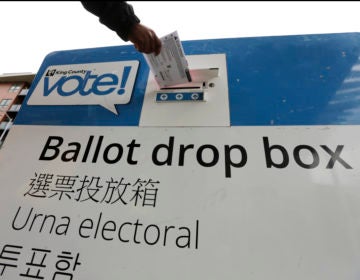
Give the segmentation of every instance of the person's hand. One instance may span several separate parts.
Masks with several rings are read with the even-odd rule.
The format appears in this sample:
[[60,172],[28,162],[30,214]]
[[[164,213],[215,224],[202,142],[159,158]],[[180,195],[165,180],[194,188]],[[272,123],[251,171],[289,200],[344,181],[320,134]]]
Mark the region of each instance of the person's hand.
[[161,41],[153,30],[139,23],[136,23],[131,30],[130,34],[128,36],[129,41],[130,41],[134,44],[135,48],[139,51],[147,54],[154,53],[157,55],[160,53],[161,49]]

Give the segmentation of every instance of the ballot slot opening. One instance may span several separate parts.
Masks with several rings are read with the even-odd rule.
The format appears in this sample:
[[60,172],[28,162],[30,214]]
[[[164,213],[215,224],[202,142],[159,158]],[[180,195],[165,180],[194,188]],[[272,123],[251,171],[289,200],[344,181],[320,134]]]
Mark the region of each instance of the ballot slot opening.
[[155,99],[156,102],[172,102],[191,101],[195,102],[202,101],[206,101],[206,91],[209,86],[214,88],[215,84],[214,82],[209,82],[212,78],[218,77],[219,68],[208,68],[204,69],[190,69],[189,74],[191,77],[191,82],[170,86],[162,87],[156,92]]

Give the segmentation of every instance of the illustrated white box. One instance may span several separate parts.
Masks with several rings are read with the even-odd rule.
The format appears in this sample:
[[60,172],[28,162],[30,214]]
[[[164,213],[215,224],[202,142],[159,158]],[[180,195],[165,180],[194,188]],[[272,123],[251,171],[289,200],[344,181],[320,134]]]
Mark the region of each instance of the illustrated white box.
[[[226,60],[225,54],[209,54],[207,55],[191,55],[186,57],[188,61],[190,71],[193,81],[187,84],[183,84],[173,87],[173,92],[188,92],[192,90],[196,91],[203,90],[205,97],[205,102],[199,102],[185,101],[183,102],[157,102],[156,99],[158,93],[165,90],[159,87],[154,78],[154,76],[150,71],[144,99],[139,126],[173,126],[177,127],[196,126],[230,126],[228,87]],[[216,75],[212,74],[216,71]]]

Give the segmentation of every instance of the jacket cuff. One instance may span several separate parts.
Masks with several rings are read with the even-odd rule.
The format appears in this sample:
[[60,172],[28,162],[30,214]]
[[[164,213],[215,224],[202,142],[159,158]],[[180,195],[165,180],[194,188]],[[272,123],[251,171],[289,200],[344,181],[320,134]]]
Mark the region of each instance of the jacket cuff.
[[121,28],[123,27],[117,29],[116,32],[119,37],[126,42],[129,41],[128,37],[134,25],[140,23],[140,19],[134,14],[134,15],[128,17],[126,21],[122,21],[121,25],[125,27]]

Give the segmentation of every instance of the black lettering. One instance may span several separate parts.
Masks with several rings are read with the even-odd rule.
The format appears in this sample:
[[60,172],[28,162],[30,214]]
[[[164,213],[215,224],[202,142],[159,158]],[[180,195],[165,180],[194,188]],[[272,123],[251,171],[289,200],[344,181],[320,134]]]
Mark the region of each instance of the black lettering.
[[[121,158],[123,153],[123,149],[121,145],[117,143],[112,143],[106,147],[104,151],[103,158],[106,163],[112,164],[118,162]],[[114,159],[109,159],[109,150],[114,147],[118,148],[117,149],[116,155]]]
[[[79,228],[79,235],[83,238],[88,238],[90,237],[90,233],[89,235],[84,235],[82,232],[82,230],[83,228],[88,229],[92,229],[93,227],[93,221],[90,219],[86,219],[82,221]],[[90,225],[89,226],[83,225],[87,222],[89,222]]]
[[100,212],[98,220],[96,226],[94,237],[94,240],[97,236],[97,235],[100,223],[102,216],[102,212]]
[[[181,235],[176,238],[176,245],[180,248],[186,248],[184,247],[190,248],[190,236],[191,232],[189,228],[187,227],[179,227],[179,230],[185,230],[186,232],[186,234],[185,235]],[[182,239],[186,240],[184,241],[186,242],[182,245],[178,242]]]
[[129,222],[126,222],[122,224],[119,228],[118,235],[119,239],[123,242],[129,242],[129,239],[123,239],[121,236],[121,232],[124,225],[133,225]]
[[138,226],[142,226],[144,224],[139,223],[139,222],[138,218],[135,224],[134,224],[135,226],[134,235],[133,239],[135,243],[140,244],[141,242],[137,240],[136,241],[137,234]]
[[82,160],[82,162],[86,162],[87,158],[89,154],[93,139],[94,139],[94,137],[92,134],[89,138],[84,154]]
[[41,214],[35,214],[33,217],[33,219],[31,224],[29,228],[29,231],[31,231],[36,219],[39,217],[42,217],[44,215],[40,213]]
[[133,160],[133,154],[135,147],[140,147],[140,144],[136,144],[136,143],[135,139],[133,139],[130,144],[127,145],[127,147],[129,147],[128,157],[127,158],[127,162],[132,165],[138,164],[136,160]]
[[183,166],[184,165],[185,151],[189,149],[193,149],[194,147],[194,145],[192,144],[185,146],[184,145],[180,145],[179,156],[179,166]]
[[21,207],[19,207],[14,218],[12,222],[12,228],[15,230],[20,230],[24,229],[28,222],[32,213],[33,209],[32,207],[31,209],[25,221],[26,222],[21,225],[22,226],[17,226],[15,225],[16,223],[17,218],[19,213],[21,209]]
[[163,242],[163,246],[166,246],[167,233],[169,229],[172,229],[176,227],[172,226],[165,226],[164,238]]
[[[102,235],[103,239],[108,240],[113,240],[112,236],[111,238],[107,238],[104,234],[105,231],[109,231],[114,232],[116,228],[116,226],[115,222],[111,221],[107,221],[103,226],[102,231]],[[108,228],[106,227],[108,223],[109,224],[113,227]]]
[[[196,155],[197,159],[197,160],[200,164],[201,165],[207,167],[211,167],[215,165],[218,162],[219,158],[219,153],[216,147],[212,145],[202,145],[198,150]],[[213,156],[212,160],[209,162],[205,162],[203,159],[203,152],[205,149],[209,149],[212,150]]]
[[[68,150],[62,154],[61,159],[61,160],[65,162],[72,161],[76,161],[81,148],[81,144],[76,142],[71,142],[73,143],[69,143],[68,146],[73,145],[75,146],[75,149],[73,150]],[[66,156],[69,155],[69,157]]]
[[346,169],[352,169],[352,167],[346,162],[341,158],[340,159],[340,154],[342,150],[345,147],[342,145],[338,145],[335,151],[336,152],[331,151],[326,145],[320,145],[331,157],[326,167],[328,169],[332,169],[336,161],[340,162]]
[[[278,168],[285,168],[289,163],[289,158],[288,154],[286,150],[283,146],[279,145],[275,145],[269,146],[269,144],[268,137],[263,137],[264,149],[265,150],[266,164],[267,168],[275,167]],[[281,152],[282,156],[283,159],[281,163],[276,163],[272,160],[271,156],[271,152],[276,149],[279,150]]]
[[[159,166],[162,165],[170,165],[172,164],[172,160],[174,141],[174,137],[172,136],[170,137],[169,138],[169,143],[168,145],[164,144],[160,144],[156,146],[155,147],[152,153],[152,159],[153,163]],[[165,149],[167,152],[167,156],[166,156],[164,161],[160,161],[158,158],[158,152],[161,148]]]
[[[154,224],[151,224],[147,226],[144,232],[144,238],[145,242],[149,245],[153,245],[157,243],[159,239],[160,235],[160,230],[158,226]],[[154,228],[156,232],[155,240],[151,242],[148,240],[147,233],[150,228]]]
[[55,221],[56,219],[54,215],[45,215],[41,226],[40,228],[40,232],[42,232],[44,226],[46,221],[48,218],[52,218],[52,221],[49,233],[51,233],[55,224]]
[[101,146],[103,140],[103,136],[100,136],[96,147],[95,152],[93,156],[92,162],[95,163],[97,160],[98,156]]
[[[49,136],[43,150],[42,150],[39,160],[51,160],[55,159],[58,155],[60,151],[59,151],[58,147],[62,145],[63,141],[63,139],[62,137],[54,136]],[[46,154],[48,150],[53,150],[54,152],[52,156],[48,155],[47,157]],[[57,143],[53,144],[50,142],[54,141],[52,140],[57,141]]]
[[[307,169],[311,169],[316,167],[318,166],[320,161],[319,156],[316,150],[312,147],[308,145],[298,145],[300,146],[296,146],[293,152],[294,158],[297,164],[302,167]],[[300,151],[303,150],[309,150],[313,158],[313,162],[309,164],[304,163],[301,159],[300,155]]]
[[[225,145],[225,173],[227,178],[230,177],[231,177],[231,167],[234,167],[239,168],[245,166],[245,165],[247,161],[247,153],[245,149],[240,145],[236,145],[228,146],[230,145]],[[237,163],[233,162],[231,156],[231,151],[234,149],[236,149],[240,151],[241,155],[241,160]]]

